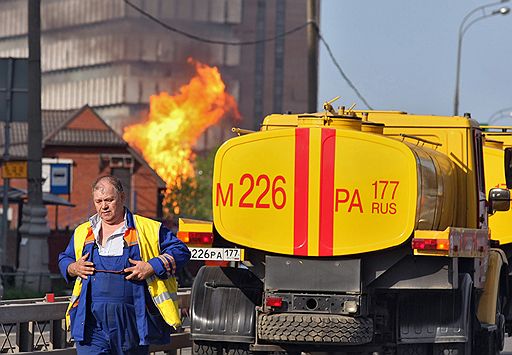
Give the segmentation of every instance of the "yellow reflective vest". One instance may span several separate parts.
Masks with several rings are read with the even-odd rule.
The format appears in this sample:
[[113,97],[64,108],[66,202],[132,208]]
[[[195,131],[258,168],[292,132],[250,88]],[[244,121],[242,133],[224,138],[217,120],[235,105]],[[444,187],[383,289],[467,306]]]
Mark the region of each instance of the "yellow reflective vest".
[[[177,328],[181,325],[177,295],[178,284],[174,276],[167,279],[160,279],[154,275],[146,280],[149,292],[153,300],[164,320],[172,327]],[[157,221],[134,214],[135,232],[141,255],[141,260],[147,261],[160,255],[159,234],[161,223]],[[75,260],[78,260],[82,255],[85,243],[94,242],[94,237],[90,222],[85,222],[76,228],[74,234],[74,242]],[[70,328],[70,310],[78,305],[79,298],[82,288],[82,279],[77,276],[74,286],[69,304],[66,313],[66,324],[68,331]],[[132,242],[127,245],[133,245]]]

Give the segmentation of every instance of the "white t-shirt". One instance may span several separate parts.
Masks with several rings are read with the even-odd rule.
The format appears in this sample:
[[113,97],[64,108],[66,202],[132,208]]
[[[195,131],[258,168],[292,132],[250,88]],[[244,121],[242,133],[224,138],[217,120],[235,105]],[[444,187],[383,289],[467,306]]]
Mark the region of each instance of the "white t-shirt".
[[104,247],[99,242],[99,234],[102,226],[101,219],[97,214],[89,218],[98,249],[99,255],[104,256],[119,256],[123,255],[124,241],[124,234],[127,229],[126,220],[126,213],[124,219],[124,224],[119,227],[110,237],[109,235]]

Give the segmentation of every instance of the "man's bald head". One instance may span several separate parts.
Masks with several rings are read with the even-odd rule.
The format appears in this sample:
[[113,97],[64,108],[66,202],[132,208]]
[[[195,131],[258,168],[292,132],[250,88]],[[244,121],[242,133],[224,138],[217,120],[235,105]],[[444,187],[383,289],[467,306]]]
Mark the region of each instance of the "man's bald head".
[[104,184],[102,183],[107,183],[111,185],[118,194],[124,196],[124,192],[123,187],[121,182],[117,177],[110,175],[99,176],[93,183],[92,186],[92,193],[99,189],[103,189]]
[[102,176],[96,179],[92,186],[92,195],[94,204],[98,215],[102,220],[103,223],[114,225],[121,223],[124,219],[124,207],[125,197],[122,185],[119,179],[110,175]]

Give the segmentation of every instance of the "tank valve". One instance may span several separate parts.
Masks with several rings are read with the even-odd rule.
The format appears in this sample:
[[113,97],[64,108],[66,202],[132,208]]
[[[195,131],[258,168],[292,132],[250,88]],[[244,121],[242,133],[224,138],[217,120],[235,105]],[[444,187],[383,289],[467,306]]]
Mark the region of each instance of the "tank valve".
[[250,130],[234,127],[233,126],[231,130],[234,134],[235,132],[238,136],[248,134],[253,133],[256,131]]
[[352,114],[352,110],[355,108],[356,104],[357,103],[353,103],[349,108],[346,113],[348,115]]
[[336,111],[334,109],[332,105],[333,102],[337,101],[340,97],[341,96],[336,96],[335,98],[331,99],[331,100],[324,103],[323,107],[325,111],[331,113],[332,115],[336,115]]

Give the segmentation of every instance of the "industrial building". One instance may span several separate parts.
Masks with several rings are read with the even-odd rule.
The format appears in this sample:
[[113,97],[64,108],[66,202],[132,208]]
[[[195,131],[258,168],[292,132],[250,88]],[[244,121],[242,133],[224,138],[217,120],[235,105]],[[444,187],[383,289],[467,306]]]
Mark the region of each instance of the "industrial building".
[[[169,30],[135,10],[125,0],[42,0],[41,4],[42,106],[43,110],[73,110],[89,104],[116,132],[121,133],[124,126],[141,120],[147,110],[150,95],[161,91],[174,92],[191,78],[194,68],[186,62],[189,57],[219,69],[229,92],[237,100],[242,118],[236,125],[248,129],[257,129],[265,114],[286,111],[305,112],[307,105],[307,52],[305,27],[291,34],[266,41],[277,35],[306,23],[306,0],[130,0],[129,2],[166,24],[190,34],[209,40],[234,43],[252,41],[258,42],[250,45],[213,44],[192,39]],[[3,0],[0,4],[0,57],[27,57],[27,0]],[[233,123],[229,120],[208,130],[198,145],[199,150],[213,148],[226,138]]]

